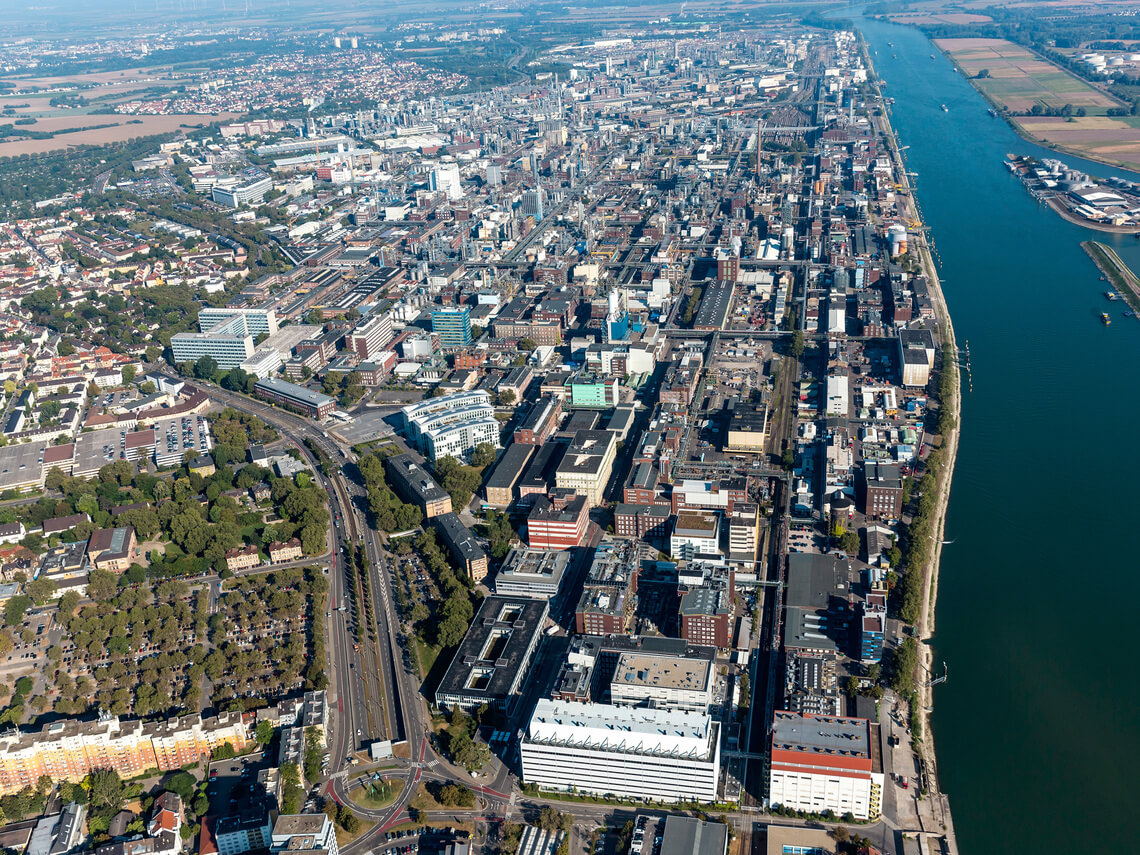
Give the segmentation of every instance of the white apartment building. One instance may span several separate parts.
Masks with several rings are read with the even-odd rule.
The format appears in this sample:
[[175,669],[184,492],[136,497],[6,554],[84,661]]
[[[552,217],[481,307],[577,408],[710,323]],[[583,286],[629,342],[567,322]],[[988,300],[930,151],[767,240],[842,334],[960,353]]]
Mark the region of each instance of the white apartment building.
[[624,797],[672,801],[686,800],[715,801],[719,774],[719,726],[706,714],[539,699],[520,746],[524,781],[552,790],[571,790]]
[[271,851],[275,853],[284,851],[295,852],[319,852],[323,855],[339,855],[334,823],[323,813],[278,816],[273,828],[270,846]]

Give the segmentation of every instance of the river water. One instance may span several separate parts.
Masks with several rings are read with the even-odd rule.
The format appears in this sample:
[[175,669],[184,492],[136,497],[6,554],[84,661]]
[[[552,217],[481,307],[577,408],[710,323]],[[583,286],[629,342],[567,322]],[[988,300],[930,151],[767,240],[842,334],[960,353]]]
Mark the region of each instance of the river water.
[[[1140,321],[1121,316],[1127,305],[1104,299],[1105,283],[1078,243],[1093,237],[1115,247],[1134,270],[1140,270],[1140,240],[1101,234],[1069,223],[1034,201],[1002,164],[1005,153],[1052,154],[1021,139],[1002,120],[988,116],[986,102],[918,30],[858,19],[887,95],[897,99],[891,117],[910,169],[918,172],[916,193],[940,256],[943,285],[960,347],[969,342],[974,389],[964,383],[961,443],[949,509],[936,617],[935,660],[949,665],[949,680],[936,688],[933,725],[943,790],[950,796],[962,855],[1137,851],[1133,767],[1140,748],[1134,605],[1140,602],[1140,544],[1133,543],[1129,492],[1140,480],[1140,463],[1131,442],[1140,428]],[[1126,172],[1054,154],[1069,163],[1104,176]],[[1099,318],[1105,310],[1113,317],[1107,328]]]

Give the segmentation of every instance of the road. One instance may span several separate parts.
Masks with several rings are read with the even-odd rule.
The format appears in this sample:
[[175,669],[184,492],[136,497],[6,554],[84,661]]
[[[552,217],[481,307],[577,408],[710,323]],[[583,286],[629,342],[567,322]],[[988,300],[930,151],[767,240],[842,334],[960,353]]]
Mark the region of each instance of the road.
[[[355,454],[335,442],[317,423],[248,397],[202,382],[198,383],[213,401],[259,417],[296,445],[313,466],[318,479],[328,493],[334,524],[331,534],[333,553],[329,576],[330,616],[326,617],[329,658],[331,724],[329,742],[331,776],[325,790],[339,803],[350,803],[350,754],[368,747],[375,740],[407,741],[413,759],[401,762],[391,777],[402,777],[406,786],[397,801],[384,811],[369,811],[354,806],[362,815],[379,820],[376,829],[344,848],[348,853],[366,850],[374,841],[374,837],[404,811],[428,765],[448,766],[430,750],[427,739],[431,723],[415,672],[403,665],[400,629],[391,588],[391,572],[380,535],[369,524],[364,512],[366,497],[363,486],[345,476],[345,470],[355,463]],[[354,635],[352,622],[366,620],[362,603],[349,608],[349,577],[346,560],[350,543],[363,545],[370,581],[373,644],[369,639],[369,626]],[[305,444],[306,439],[342,466],[325,477]],[[471,778],[456,770],[448,775],[471,787]],[[508,781],[505,769],[494,783]]]

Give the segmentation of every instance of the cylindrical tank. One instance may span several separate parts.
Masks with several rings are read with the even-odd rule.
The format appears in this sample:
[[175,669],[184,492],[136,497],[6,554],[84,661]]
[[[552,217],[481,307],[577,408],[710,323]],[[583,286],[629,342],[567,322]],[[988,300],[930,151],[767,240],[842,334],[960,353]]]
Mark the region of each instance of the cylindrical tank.
[[906,228],[902,225],[897,223],[888,228],[887,238],[891,256],[896,257],[906,252],[907,248],[907,235]]

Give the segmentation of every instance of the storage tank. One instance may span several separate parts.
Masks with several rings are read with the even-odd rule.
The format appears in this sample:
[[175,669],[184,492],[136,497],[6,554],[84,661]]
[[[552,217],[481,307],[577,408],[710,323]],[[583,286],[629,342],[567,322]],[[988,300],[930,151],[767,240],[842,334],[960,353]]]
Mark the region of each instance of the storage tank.
[[889,227],[887,237],[891,257],[896,257],[903,254],[907,251],[907,235],[906,228],[902,225],[897,223]]

